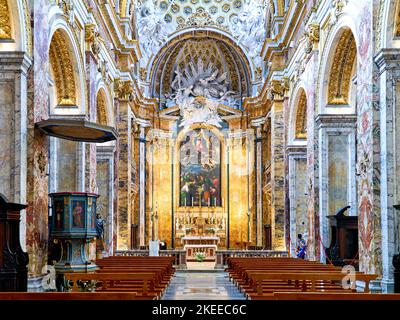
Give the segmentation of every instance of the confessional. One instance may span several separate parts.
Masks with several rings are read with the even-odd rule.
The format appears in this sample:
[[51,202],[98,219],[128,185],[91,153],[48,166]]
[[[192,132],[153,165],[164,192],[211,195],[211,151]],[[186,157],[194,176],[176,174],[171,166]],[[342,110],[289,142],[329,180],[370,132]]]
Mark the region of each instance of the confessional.
[[26,208],[28,206],[22,204],[10,203],[4,195],[0,194],[0,291],[15,292],[23,292],[27,291],[27,267],[29,260],[28,254],[22,250],[20,243],[20,211]]
[[327,249],[328,258],[326,262],[329,263],[329,259],[334,265],[341,266],[351,264],[358,268],[358,216],[348,216],[344,214],[351,206],[346,206],[338,211],[335,215],[328,216],[331,233],[331,241],[330,245]]

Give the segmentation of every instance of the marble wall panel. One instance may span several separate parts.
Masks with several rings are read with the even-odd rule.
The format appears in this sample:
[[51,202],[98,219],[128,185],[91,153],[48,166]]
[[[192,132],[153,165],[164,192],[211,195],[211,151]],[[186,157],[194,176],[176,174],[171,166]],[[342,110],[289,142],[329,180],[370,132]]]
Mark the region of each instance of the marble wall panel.
[[4,195],[11,201],[13,201],[12,186],[11,187],[12,179],[12,152],[12,135],[9,133],[13,132],[13,126],[15,126],[13,119],[14,101],[14,83],[2,82],[0,78],[0,152],[0,192]]
[[274,101],[273,103],[271,115],[271,148],[272,152],[271,157],[271,181],[272,199],[271,203],[272,211],[272,248],[275,250],[286,250],[285,231],[285,166],[284,153],[285,145],[284,118],[283,101]]
[[63,192],[80,191],[77,188],[78,185],[77,180],[77,143],[73,141],[62,139],[57,139],[57,163],[55,175],[57,176],[57,185],[56,192]]
[[340,209],[348,205],[348,196],[349,188],[348,184],[349,152],[348,137],[344,135],[329,135],[328,138],[328,208],[328,214],[333,215]]

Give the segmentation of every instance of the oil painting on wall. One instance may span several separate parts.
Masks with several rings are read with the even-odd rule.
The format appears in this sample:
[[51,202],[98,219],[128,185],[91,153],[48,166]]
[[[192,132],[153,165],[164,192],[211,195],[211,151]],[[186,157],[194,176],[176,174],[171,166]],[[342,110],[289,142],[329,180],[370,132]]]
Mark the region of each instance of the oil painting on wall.
[[195,129],[187,133],[180,143],[180,206],[221,206],[221,187],[220,142],[217,136],[210,131],[205,129]]

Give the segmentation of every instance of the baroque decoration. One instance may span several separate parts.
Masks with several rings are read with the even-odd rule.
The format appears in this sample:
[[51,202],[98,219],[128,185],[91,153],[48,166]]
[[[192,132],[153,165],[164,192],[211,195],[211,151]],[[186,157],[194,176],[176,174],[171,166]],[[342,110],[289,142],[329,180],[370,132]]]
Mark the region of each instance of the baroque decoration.
[[182,120],[179,126],[185,127],[195,123],[203,123],[219,127],[221,127],[222,120],[218,114],[218,105],[234,92],[228,90],[229,86],[227,79],[227,73],[222,73],[210,63],[205,67],[200,58],[196,66],[192,61],[184,71],[176,70],[176,75],[170,87],[175,91],[168,97],[179,107]]
[[164,20],[165,14],[158,8],[153,0],[145,0],[142,2],[138,0],[137,11],[137,27],[140,41],[140,45],[143,52],[148,59],[152,54],[156,54],[168,37],[171,32],[173,31],[173,27]]
[[10,15],[7,0],[1,0],[0,3],[0,39],[10,39],[12,38],[11,34],[11,30]]
[[231,28],[232,32],[237,39],[238,43],[244,45],[248,50],[249,55],[253,58],[260,54],[266,36],[265,19],[265,10],[263,4],[258,0],[245,0],[243,10],[231,20]]

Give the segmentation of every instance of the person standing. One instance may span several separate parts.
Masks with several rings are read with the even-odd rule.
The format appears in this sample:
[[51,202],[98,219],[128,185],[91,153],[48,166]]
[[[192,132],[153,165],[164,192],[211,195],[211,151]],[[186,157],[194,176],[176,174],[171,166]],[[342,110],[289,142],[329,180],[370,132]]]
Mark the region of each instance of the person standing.
[[307,246],[306,242],[302,235],[303,234],[298,234],[297,245],[296,249],[296,253],[297,257],[301,259],[305,259],[306,254],[306,250]]

